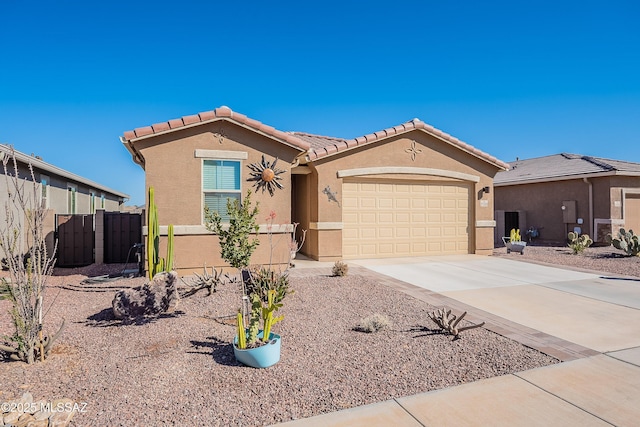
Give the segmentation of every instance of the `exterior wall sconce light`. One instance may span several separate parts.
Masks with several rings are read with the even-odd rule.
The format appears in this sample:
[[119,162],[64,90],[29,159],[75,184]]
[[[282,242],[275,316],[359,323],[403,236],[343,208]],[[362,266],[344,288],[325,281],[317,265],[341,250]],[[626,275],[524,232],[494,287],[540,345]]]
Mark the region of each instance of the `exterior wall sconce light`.
[[488,186],[486,186],[482,188],[483,193],[488,194],[490,193],[490,187]]

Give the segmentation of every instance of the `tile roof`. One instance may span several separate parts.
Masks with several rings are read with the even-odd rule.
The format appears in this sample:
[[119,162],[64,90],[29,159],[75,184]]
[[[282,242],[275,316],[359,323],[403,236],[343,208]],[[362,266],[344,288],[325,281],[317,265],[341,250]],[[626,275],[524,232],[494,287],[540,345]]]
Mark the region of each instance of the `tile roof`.
[[503,185],[535,181],[550,181],[562,179],[569,179],[594,174],[617,175],[635,175],[640,176],[640,163],[636,163],[568,153],[562,153],[543,157],[519,160],[510,163],[510,170],[498,173],[494,179],[494,185]]
[[26,165],[31,164],[34,169],[46,172],[50,174],[65,178],[69,180],[82,184],[93,189],[100,190],[111,194],[123,199],[130,199],[129,195],[113,189],[73,173],[46,162],[39,158],[25,154],[16,150],[10,145],[4,144],[0,144],[0,156],[15,154],[15,160]]
[[401,134],[415,130],[422,130],[431,135],[479,158],[495,165],[501,169],[508,169],[508,164],[503,162],[492,156],[456,138],[417,119],[413,120],[363,136],[358,137],[351,139],[345,139],[315,135],[298,132],[291,132],[291,134],[307,141],[311,144],[307,157],[311,161],[318,159],[358,146],[366,145],[392,136]]
[[129,144],[140,138],[148,137],[178,130],[182,128],[203,124],[222,119],[228,119],[268,135],[280,141],[303,151],[309,149],[309,143],[289,133],[285,133],[239,113],[233,111],[228,107],[222,106],[211,111],[204,112],[179,118],[124,132],[122,141]]
[[143,160],[133,145],[136,140],[170,132],[185,128],[223,119],[231,120],[277,139],[282,142],[307,152],[306,156],[308,161],[312,161],[332,155],[345,150],[373,143],[392,136],[401,134],[415,130],[421,130],[441,140],[475,156],[502,169],[507,169],[509,165],[494,157],[464,142],[417,119],[412,120],[394,127],[388,128],[366,135],[351,139],[323,136],[300,132],[284,132],[233,111],[229,107],[223,106],[214,110],[167,121],[125,132],[122,141],[138,163],[142,164]]

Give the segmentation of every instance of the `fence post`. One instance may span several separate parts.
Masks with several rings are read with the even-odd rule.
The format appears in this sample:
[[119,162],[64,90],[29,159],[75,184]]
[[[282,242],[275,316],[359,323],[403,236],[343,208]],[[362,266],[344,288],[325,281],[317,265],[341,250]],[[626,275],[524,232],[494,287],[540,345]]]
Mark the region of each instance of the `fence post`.
[[97,209],[95,215],[95,240],[94,255],[96,264],[104,264],[104,209]]

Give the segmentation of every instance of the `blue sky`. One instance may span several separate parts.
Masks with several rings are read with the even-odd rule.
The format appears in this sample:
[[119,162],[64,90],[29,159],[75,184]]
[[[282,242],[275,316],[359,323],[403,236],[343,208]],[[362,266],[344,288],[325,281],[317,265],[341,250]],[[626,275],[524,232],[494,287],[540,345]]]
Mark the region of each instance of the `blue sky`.
[[416,117],[505,161],[568,152],[640,162],[640,2],[634,1],[475,2],[417,1],[228,2],[200,1],[30,1],[2,1],[0,24],[0,142],[14,145],[17,150],[42,156],[44,160],[132,196],[130,204],[144,204],[144,174],[118,140],[125,131],[224,105],[277,128],[350,138],[395,125]]

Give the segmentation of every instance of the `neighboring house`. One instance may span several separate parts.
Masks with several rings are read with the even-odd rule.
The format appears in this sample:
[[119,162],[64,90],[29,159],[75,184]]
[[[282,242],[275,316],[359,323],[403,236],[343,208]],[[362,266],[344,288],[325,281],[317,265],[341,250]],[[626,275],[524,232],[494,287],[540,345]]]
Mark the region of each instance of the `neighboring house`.
[[[261,243],[252,261],[256,263],[269,263],[269,246],[266,219],[272,211],[276,212],[275,222],[283,224],[300,223],[299,229],[308,230],[302,253],[314,259],[328,261],[343,259],[432,255],[439,254],[490,254],[493,247],[493,176],[509,165],[417,119],[355,139],[342,139],[297,132],[282,132],[222,106],[214,110],[125,132],[120,139],[146,174],[146,188],[153,185],[162,234],[168,224],[174,224],[176,261],[180,270],[199,270],[204,265],[224,265],[219,256],[218,239],[206,230],[203,224],[205,206],[225,214],[227,196],[240,199],[248,189],[254,189],[254,199],[260,203]],[[261,174],[277,158],[277,163],[273,169],[283,188],[274,188],[272,193],[253,187],[262,177],[268,180],[271,174]],[[283,260],[282,254],[277,254],[278,263]]]
[[[91,214],[100,209],[107,211],[119,211],[125,200],[130,197],[126,194],[122,193],[62,169],[43,161],[41,158],[14,151],[21,179],[32,179],[27,165],[32,164],[35,179],[39,186],[40,195],[45,208],[49,210],[46,223],[47,243],[50,249],[53,245],[53,234],[55,230],[55,214]],[[7,200],[8,191],[4,173],[4,168],[0,165],[0,207],[0,221],[4,221],[4,207]],[[12,149],[9,145],[0,144],[0,160],[11,155]],[[9,158],[8,171],[13,174],[13,164]],[[29,192],[30,188],[28,185],[24,188]]]
[[597,242],[602,242],[607,233],[616,232],[621,227],[640,231],[640,164],[636,163],[563,153],[539,158],[519,160],[510,163],[510,170],[497,173],[494,182],[495,191],[496,243],[500,242],[502,236],[508,236],[511,228],[520,228],[523,239],[530,226],[539,229],[540,239],[548,241],[566,242],[567,233],[574,230],[588,234]]
[[[33,168],[35,180],[41,184],[42,195],[46,208],[52,210],[57,214],[92,214],[98,209],[109,211],[119,211],[125,200],[130,197],[126,194],[122,193],[57,167],[44,161],[38,157],[15,151],[15,156],[19,166],[21,177],[30,179],[30,174],[26,165],[31,164]],[[0,143],[0,158],[11,154],[11,147]],[[6,190],[0,194],[0,201],[6,200]],[[3,189],[6,185],[3,178],[0,184]],[[13,165],[9,164],[9,172],[13,171]],[[3,168],[0,173],[4,174]]]

